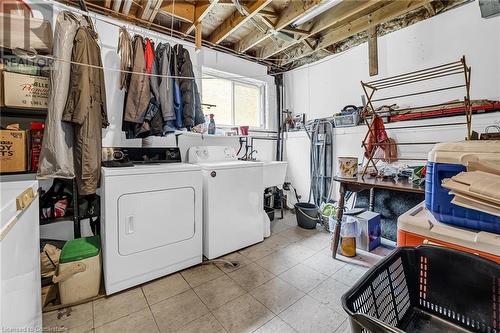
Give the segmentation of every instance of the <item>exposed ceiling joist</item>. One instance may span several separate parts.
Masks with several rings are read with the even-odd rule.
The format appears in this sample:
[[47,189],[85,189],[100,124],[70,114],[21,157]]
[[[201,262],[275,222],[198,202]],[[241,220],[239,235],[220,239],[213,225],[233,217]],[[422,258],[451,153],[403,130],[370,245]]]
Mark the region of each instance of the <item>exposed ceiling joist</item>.
[[214,30],[211,34],[208,39],[209,43],[218,44],[254,16],[261,10],[271,2],[271,0],[257,0],[250,3],[246,8],[249,15],[243,16],[236,10]]
[[104,3],[104,7],[106,8],[110,8],[111,6],[111,0],[105,0]]
[[297,34],[303,36],[309,36],[311,32],[300,29],[294,28],[283,28],[282,31],[294,34]]
[[[167,1],[161,5],[161,10],[178,19],[191,23],[195,23],[195,4],[187,2]],[[159,2],[163,2],[162,0]]]
[[[293,1],[281,12],[275,25],[274,26],[274,30],[278,31],[282,29],[290,24],[305,14],[305,12],[320,3],[320,0],[310,1],[301,1]],[[268,32],[254,31],[242,39],[236,44],[235,49],[237,52],[241,53],[245,52],[268,38],[271,34]]]
[[163,0],[154,0],[152,1],[147,1],[152,4],[151,5],[152,11],[150,16],[147,20],[151,22],[153,22],[163,2]]
[[[333,26],[345,23],[359,15],[363,14],[373,7],[379,5],[383,5],[385,2],[381,0],[370,0],[366,1],[344,1],[317,16],[315,20],[303,24],[298,27],[299,29],[310,32],[304,38],[312,36],[321,32]],[[302,40],[300,39],[296,41],[289,41],[282,43],[270,43],[262,48],[259,53],[259,57],[264,58],[268,58],[300,42]]]
[[278,17],[278,15],[273,9],[269,8],[270,9],[267,8],[260,10],[258,14],[261,16],[269,17],[274,18]]
[[212,0],[210,1],[203,1],[196,4],[195,9],[195,15],[193,24],[188,25],[186,29],[182,31],[187,34],[191,33],[195,27],[197,23],[201,23],[208,13],[218,4],[219,0]]
[[350,23],[330,31],[320,38],[320,41],[316,50],[311,50],[308,47],[300,46],[284,55],[280,65],[285,65],[303,57],[308,56],[321,49],[323,49],[338,42],[354,35],[369,29],[369,28],[391,20],[408,12],[423,6],[432,0],[400,1],[396,0],[371,13],[372,14],[363,16],[355,20]]
[[261,19],[264,24],[270,29],[274,29],[274,23],[268,18],[264,16],[260,16]]
[[430,15],[431,16],[437,15],[436,14],[436,12],[432,4],[433,3],[428,3],[424,5]]

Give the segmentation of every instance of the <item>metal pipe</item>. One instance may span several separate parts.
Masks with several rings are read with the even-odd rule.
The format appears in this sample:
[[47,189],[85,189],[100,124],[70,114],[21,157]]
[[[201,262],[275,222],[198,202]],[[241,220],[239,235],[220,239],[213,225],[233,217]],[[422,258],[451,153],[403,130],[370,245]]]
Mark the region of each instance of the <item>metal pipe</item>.
[[282,84],[283,80],[283,76],[284,75],[280,74],[275,76],[276,94],[276,99],[277,111],[276,109],[277,117],[277,132],[276,130],[277,137],[276,142],[277,140],[276,147],[276,160],[278,161],[282,160],[282,156],[281,152],[282,148],[282,139],[281,135],[282,131],[281,125],[282,114],[282,110],[281,91],[283,87]]

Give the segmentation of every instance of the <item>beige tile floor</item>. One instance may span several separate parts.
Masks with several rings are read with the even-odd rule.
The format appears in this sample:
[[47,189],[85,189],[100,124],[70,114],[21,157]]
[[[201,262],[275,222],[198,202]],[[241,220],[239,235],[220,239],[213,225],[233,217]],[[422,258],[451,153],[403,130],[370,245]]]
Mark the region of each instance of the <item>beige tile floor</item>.
[[199,265],[109,297],[70,308],[43,314],[43,323],[47,330],[58,331],[63,328],[68,332],[95,332],[99,333],[116,332],[124,333],[129,332],[199,332],[203,333],[236,332],[278,333],[282,332],[339,333],[350,332],[349,322],[340,302],[341,297],[357,279],[363,275],[367,268],[344,261],[332,259],[329,250],[329,234],[321,230],[307,230],[296,227],[295,215],[287,214],[283,220],[275,220],[272,224],[272,235],[261,243],[228,255],[224,259],[240,261],[240,266],[236,269],[224,267],[221,263]]

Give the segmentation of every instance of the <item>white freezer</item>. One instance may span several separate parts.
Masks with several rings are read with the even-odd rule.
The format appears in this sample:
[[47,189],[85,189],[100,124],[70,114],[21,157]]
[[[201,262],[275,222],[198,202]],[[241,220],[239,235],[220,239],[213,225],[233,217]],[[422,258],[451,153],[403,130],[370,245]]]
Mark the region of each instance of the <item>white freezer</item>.
[[[39,182],[32,180],[25,181],[1,181],[0,186],[1,196],[0,239],[0,329],[16,331],[31,332],[41,331],[42,323],[41,292],[39,245],[39,202],[37,192]],[[32,188],[35,196],[31,204],[22,211],[16,209],[16,197],[29,188]]]

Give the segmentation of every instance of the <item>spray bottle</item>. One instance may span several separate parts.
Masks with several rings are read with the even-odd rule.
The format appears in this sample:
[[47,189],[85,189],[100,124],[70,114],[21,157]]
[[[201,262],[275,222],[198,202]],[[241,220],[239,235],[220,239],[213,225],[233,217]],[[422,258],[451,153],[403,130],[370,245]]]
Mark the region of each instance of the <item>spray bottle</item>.
[[208,134],[215,134],[216,129],[216,125],[214,119],[214,114],[210,114],[210,121],[208,125]]

